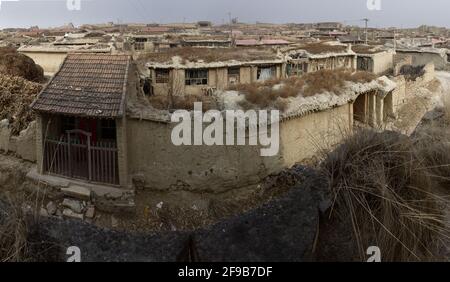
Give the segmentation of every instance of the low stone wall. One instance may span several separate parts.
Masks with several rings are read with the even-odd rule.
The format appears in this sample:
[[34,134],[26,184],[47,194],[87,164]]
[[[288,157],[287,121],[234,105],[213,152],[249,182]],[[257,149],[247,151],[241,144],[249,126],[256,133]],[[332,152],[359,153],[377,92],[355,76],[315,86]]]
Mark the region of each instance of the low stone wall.
[[11,130],[9,127],[9,123],[7,119],[0,121],[0,151],[7,153],[13,153],[18,157],[24,160],[35,162],[36,160],[36,123],[34,120],[28,127],[28,128],[20,132],[19,136],[15,136],[11,134]]

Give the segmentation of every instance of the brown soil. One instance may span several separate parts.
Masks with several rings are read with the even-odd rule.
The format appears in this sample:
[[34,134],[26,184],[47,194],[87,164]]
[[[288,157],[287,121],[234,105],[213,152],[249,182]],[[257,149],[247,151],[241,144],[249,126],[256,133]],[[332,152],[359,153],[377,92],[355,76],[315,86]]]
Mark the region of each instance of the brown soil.
[[38,94],[42,90],[42,85],[37,83],[31,82],[20,77],[15,77],[4,75],[0,75],[0,120],[8,119],[11,125],[12,133],[16,135],[20,133],[20,131],[26,129],[31,121],[35,120],[35,116],[29,107]]
[[21,77],[30,81],[39,82],[44,81],[44,72],[42,68],[38,65],[30,58],[25,55],[18,53],[15,49],[3,47],[4,48],[0,48],[0,74],[12,76],[17,76]]

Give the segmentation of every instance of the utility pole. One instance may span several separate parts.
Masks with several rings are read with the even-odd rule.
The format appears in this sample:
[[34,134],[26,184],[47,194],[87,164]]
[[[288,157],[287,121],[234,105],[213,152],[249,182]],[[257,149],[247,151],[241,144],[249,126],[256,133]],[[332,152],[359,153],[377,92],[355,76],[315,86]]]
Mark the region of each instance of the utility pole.
[[233,29],[232,18],[231,12],[228,12],[229,19],[230,31],[230,39],[232,43],[230,44],[234,45]]
[[363,18],[365,19],[361,19],[365,22],[365,43],[367,46],[368,42],[368,25],[369,19],[367,18]]
[[393,43],[394,51],[395,53],[397,48],[396,37],[396,29],[394,29],[394,42]]

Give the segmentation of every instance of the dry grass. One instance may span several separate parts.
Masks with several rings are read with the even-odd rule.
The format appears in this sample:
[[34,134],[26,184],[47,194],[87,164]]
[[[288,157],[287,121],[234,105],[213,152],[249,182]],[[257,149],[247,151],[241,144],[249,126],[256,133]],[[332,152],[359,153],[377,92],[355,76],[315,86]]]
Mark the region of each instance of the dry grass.
[[36,97],[42,88],[42,85],[28,81],[20,77],[13,77],[4,75],[0,75],[0,120],[8,119],[11,124],[12,133],[17,136],[20,132],[20,131],[28,127],[29,123],[33,121],[35,117],[29,106]]
[[8,197],[6,203],[7,201],[8,208],[0,209],[0,262],[19,262],[28,260],[29,254],[27,238],[28,234],[28,227],[25,215],[20,205],[18,205],[15,201]]
[[[445,219],[439,204],[443,200],[435,190],[450,178],[449,145],[449,135],[437,137],[433,134],[422,134],[413,138],[390,132],[377,133],[373,131],[361,131],[345,140],[334,152],[327,154],[321,166],[329,181],[334,201],[330,213],[330,217],[335,216],[349,220],[353,229],[354,237],[361,259],[366,258],[365,250],[370,246],[380,246],[383,261],[418,261],[435,259],[437,243],[446,241],[449,237],[449,231],[445,224]],[[445,152],[444,148],[448,148],[442,159],[439,154]]]
[[327,44],[323,42],[318,42],[320,43],[312,43],[293,48],[291,49],[301,49],[306,51],[309,53],[313,54],[334,53],[342,53],[346,52],[347,48],[347,46],[343,45],[333,45]]
[[[347,82],[362,83],[367,83],[377,78],[377,75],[367,72],[358,72],[352,73],[345,70],[320,70],[320,71],[309,73],[301,77],[293,77],[286,79],[275,79],[262,82],[247,84],[238,84],[229,89],[238,91],[244,94],[246,99],[239,104],[245,109],[257,107],[262,108],[273,107],[283,111],[287,106],[287,102],[282,100],[291,97],[301,96],[306,97],[313,96],[325,92],[330,92],[339,95],[344,88]],[[277,85],[279,87],[273,87]]]
[[358,54],[374,54],[380,52],[380,51],[375,48],[373,47],[375,46],[363,45],[353,45],[352,48],[353,51]]
[[174,96],[171,100],[170,97],[165,95],[161,96],[153,96],[149,98],[150,104],[155,108],[161,110],[165,110],[182,109],[191,111],[194,110],[194,102],[202,102],[203,111],[206,111],[218,108],[215,102],[211,97],[198,95]]

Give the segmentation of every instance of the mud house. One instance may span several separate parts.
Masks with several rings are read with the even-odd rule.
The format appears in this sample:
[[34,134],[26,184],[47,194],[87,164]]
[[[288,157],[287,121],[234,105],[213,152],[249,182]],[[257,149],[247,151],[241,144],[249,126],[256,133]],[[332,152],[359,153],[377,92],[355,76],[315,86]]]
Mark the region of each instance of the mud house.
[[31,106],[37,113],[36,135],[37,169],[39,174],[49,174],[95,182],[127,187],[126,118],[126,95],[129,88],[130,60],[129,56],[116,55],[69,54],[64,60],[62,66]]
[[151,54],[145,59],[151,86],[149,95],[166,95],[170,92],[174,95],[196,95],[207,94],[217,90],[222,90],[233,84],[242,83],[248,83],[276,78],[280,78],[284,77],[284,61],[281,55],[272,49],[254,48],[255,49],[241,48],[211,49],[184,48],[175,48],[156,53]]
[[376,46],[360,45],[355,45],[351,48],[357,55],[357,71],[366,71],[381,75],[387,73],[392,72],[394,64],[394,58],[395,52],[392,50],[385,50],[381,48]]
[[[176,190],[219,193],[256,184],[269,175],[315,156],[322,149],[332,147],[341,141],[345,132],[351,132],[355,121],[377,127],[382,126],[387,118],[394,115],[405,98],[405,80],[400,77],[392,80],[384,76],[373,81],[362,83],[348,82],[339,94],[325,92],[306,97],[300,96],[286,98],[287,107],[281,115],[279,152],[275,156],[261,157],[261,146],[206,146],[175,146],[171,139],[172,130],[176,125],[171,122],[172,111],[155,109],[139,89],[138,76],[134,64],[128,56],[120,55],[85,54],[69,54],[59,70],[32,105],[32,109],[37,112],[36,131],[36,155],[38,175],[59,177],[84,183],[116,187],[126,191],[130,188],[148,189],[161,191]],[[245,95],[237,91],[217,90],[211,93],[218,102],[216,106],[218,111],[241,109],[239,101],[245,99]],[[247,73],[257,75],[255,71],[259,64],[282,64],[276,57],[263,57],[259,54],[259,60],[246,62],[224,61],[249,69]],[[169,57],[171,66],[184,71],[185,64],[178,64]],[[226,69],[230,66],[220,62],[211,69]],[[190,65],[207,64],[196,61]],[[179,95],[189,95],[181,91]]]
[[350,45],[346,45],[333,42],[323,42],[318,43],[313,43],[299,46],[291,47],[281,50],[287,57],[286,62],[287,60],[286,72],[288,76],[298,76],[307,73],[313,72],[324,69],[330,70],[341,69],[356,70],[356,55],[352,50]]
[[[152,109],[145,101],[145,97],[128,97],[128,118],[127,123],[129,172],[134,184],[142,189],[163,190],[180,190],[217,193],[256,184],[269,175],[308,159],[314,158],[321,149],[329,148],[337,144],[352,130],[355,118],[363,123],[375,126],[384,121],[384,117],[391,109],[389,100],[394,94],[396,83],[384,77],[369,83],[346,84],[346,88],[338,95],[331,93],[321,93],[308,97],[299,96],[287,99],[287,109],[283,112],[279,129],[280,139],[280,149],[277,155],[263,158],[260,154],[261,146],[175,146],[171,141],[171,133],[174,126],[170,121],[170,111]],[[223,113],[227,110],[241,109],[239,105],[246,96],[236,91],[217,91],[213,94],[219,103],[218,109]],[[248,144],[248,135],[245,143]]]

